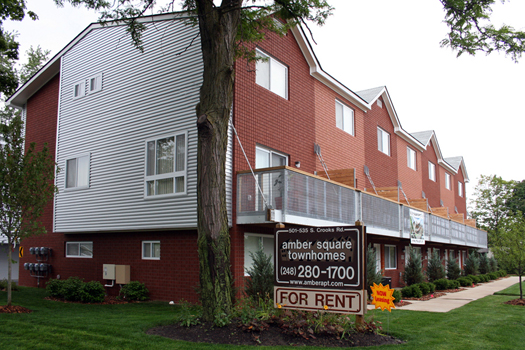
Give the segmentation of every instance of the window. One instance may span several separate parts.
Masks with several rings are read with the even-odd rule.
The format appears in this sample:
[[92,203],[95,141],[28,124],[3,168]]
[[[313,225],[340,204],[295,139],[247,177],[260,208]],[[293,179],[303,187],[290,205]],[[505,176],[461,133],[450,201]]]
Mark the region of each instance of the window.
[[74,188],[77,189],[85,188],[89,187],[90,160],[90,155],[80,156],[81,157],[67,159],[66,162],[65,188],[70,189]]
[[453,250],[449,250],[450,261],[451,260],[456,260],[456,258],[455,251]]
[[258,59],[256,63],[256,83],[286,99],[288,98],[288,67],[282,64],[272,57],[259,50],[256,50],[257,57],[261,57],[265,60]]
[[390,155],[390,134],[382,129],[378,127],[377,131],[378,141],[378,150],[388,155]]
[[458,195],[461,197],[463,197],[463,183],[459,181],[458,182]]
[[93,242],[66,242],[66,257],[88,258],[92,258],[93,256]]
[[397,257],[396,246],[386,245],[385,246],[385,269],[396,269],[397,267]]
[[381,244],[374,243],[373,245],[373,249],[375,254],[376,268],[376,272],[380,272],[382,271],[381,266]]
[[434,248],[434,252],[437,254],[440,259],[441,259],[440,250],[439,248]]
[[244,239],[244,261],[245,275],[248,275],[247,269],[251,269],[253,265],[253,261],[252,257],[250,253],[255,254],[260,247],[262,247],[265,254],[273,258],[274,244],[274,238],[272,235],[252,234],[245,234]]
[[340,102],[336,101],[336,126],[341,129],[354,136],[354,111],[350,108]]
[[258,146],[256,148],[256,168],[258,169],[288,165],[288,156],[284,154]]
[[142,244],[142,259],[155,260],[160,260],[160,241],[143,241]]
[[85,82],[83,81],[81,81],[73,85],[73,97],[74,99],[79,98],[85,96]]
[[102,74],[98,74],[88,79],[88,93],[93,93],[102,90]]
[[146,166],[145,197],[179,194],[184,194],[186,191],[186,170],[187,138],[186,133],[180,134],[146,141]]
[[451,189],[450,185],[451,187],[451,175],[449,173],[445,173],[445,185],[446,189],[450,190]]
[[416,170],[416,152],[412,149],[409,147],[407,147],[407,166],[412,169],[415,170]]
[[435,164],[429,161],[428,163],[429,179],[433,181],[436,181]]

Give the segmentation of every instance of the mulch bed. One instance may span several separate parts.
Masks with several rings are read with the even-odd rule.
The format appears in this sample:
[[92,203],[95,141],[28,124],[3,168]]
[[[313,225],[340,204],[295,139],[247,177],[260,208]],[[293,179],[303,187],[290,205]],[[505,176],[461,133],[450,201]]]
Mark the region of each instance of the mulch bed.
[[281,328],[274,324],[270,324],[270,327],[262,332],[257,332],[245,331],[234,322],[232,324],[220,328],[214,327],[210,324],[205,324],[189,327],[185,327],[178,325],[171,325],[158,327],[148,330],[146,334],[157,335],[173,339],[194,342],[216,344],[247,345],[276,346],[307,346],[334,347],[375,346],[390,344],[402,344],[402,341],[391,336],[372,333],[359,333],[357,332],[346,335],[344,339],[339,339],[333,335],[319,335],[308,339],[284,333]]
[[525,299],[521,299],[517,298],[519,299],[515,299],[505,302],[504,304],[512,305],[525,306]]
[[15,305],[10,305],[12,306],[0,306],[0,313],[8,313],[12,314],[17,313],[29,313],[33,312],[33,311],[24,307]]

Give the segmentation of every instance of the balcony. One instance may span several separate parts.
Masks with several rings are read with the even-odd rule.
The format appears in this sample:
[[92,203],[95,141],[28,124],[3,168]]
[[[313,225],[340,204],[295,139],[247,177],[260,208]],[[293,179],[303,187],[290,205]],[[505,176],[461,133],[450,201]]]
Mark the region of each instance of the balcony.
[[480,248],[487,248],[487,233],[474,227],[392,200],[358,190],[351,187],[288,167],[276,167],[255,170],[256,181],[251,172],[238,172],[237,177],[237,224],[269,224],[277,222],[289,224],[312,226],[325,226],[354,225],[357,220],[362,221],[366,225],[368,234],[410,239],[410,212],[414,211],[424,214],[426,240],[430,242],[454,244]]

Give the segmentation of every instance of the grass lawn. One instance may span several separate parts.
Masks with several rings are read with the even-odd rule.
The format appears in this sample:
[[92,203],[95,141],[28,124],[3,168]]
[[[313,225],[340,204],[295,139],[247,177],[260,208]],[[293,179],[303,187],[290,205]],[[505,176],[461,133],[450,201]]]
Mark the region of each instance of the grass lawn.
[[[178,307],[158,302],[112,305],[89,305],[57,302],[44,300],[45,289],[23,288],[13,294],[13,303],[34,310],[32,314],[0,314],[0,349],[178,349],[253,349],[253,347],[243,346],[200,344],[171,340],[156,336],[145,335],[144,331],[151,327],[170,323]],[[435,313],[400,310],[385,311],[375,310],[366,315],[382,322],[384,330],[389,330],[390,334],[407,341],[405,345],[380,347],[384,349],[517,349],[525,345],[525,308],[517,306],[506,305],[502,303],[515,297],[512,296],[489,296],[447,313]],[[0,292],[0,304],[4,305],[7,298],[5,292]],[[296,349],[293,347],[274,347],[278,349]],[[323,349],[308,346],[307,349]]]
[[[520,292],[519,283],[514,284],[516,285],[511,286],[506,289],[499,292],[493,293],[497,295],[502,295],[515,296],[519,298],[520,294]],[[525,293],[525,277],[522,277],[522,288],[524,295]]]

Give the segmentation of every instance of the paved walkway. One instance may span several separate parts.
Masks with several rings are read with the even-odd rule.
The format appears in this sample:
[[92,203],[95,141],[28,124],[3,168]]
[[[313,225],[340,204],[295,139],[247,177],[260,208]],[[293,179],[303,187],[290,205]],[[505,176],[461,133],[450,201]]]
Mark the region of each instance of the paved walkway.
[[[467,304],[472,301],[479,299],[505,289],[519,282],[519,278],[515,276],[510,277],[495,281],[484,283],[476,287],[454,293],[447,293],[446,295],[433,299],[425,301],[407,300],[412,304],[395,308],[401,310],[409,310],[435,312],[447,312]],[[375,305],[371,305],[373,310],[374,306]]]

